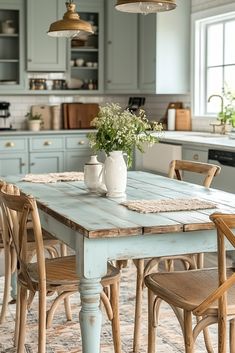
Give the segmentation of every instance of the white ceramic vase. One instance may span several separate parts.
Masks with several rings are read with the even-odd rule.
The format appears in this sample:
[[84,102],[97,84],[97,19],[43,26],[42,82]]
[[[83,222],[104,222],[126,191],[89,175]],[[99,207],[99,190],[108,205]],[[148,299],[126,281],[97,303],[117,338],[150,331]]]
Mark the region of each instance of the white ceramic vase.
[[28,120],[28,127],[30,131],[39,131],[41,127],[41,120]]
[[107,189],[107,193],[106,196],[109,197],[121,197],[125,195],[126,186],[127,182],[127,168],[123,155],[122,151],[113,151],[109,153],[109,154],[106,158],[104,165],[104,181]]
[[103,164],[98,161],[96,155],[92,155],[89,160],[84,166],[84,182],[89,191],[92,192],[102,191],[103,187]]

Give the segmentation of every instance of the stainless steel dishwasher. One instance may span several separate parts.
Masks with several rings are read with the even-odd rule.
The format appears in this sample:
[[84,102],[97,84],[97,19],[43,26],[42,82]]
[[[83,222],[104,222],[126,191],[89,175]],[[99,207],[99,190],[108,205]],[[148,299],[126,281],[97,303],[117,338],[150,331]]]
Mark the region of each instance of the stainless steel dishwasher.
[[230,192],[235,193],[235,152],[229,151],[210,149],[209,148],[208,155],[208,163],[212,163],[220,166],[221,167],[221,171],[219,175],[214,178],[211,187],[214,188]]

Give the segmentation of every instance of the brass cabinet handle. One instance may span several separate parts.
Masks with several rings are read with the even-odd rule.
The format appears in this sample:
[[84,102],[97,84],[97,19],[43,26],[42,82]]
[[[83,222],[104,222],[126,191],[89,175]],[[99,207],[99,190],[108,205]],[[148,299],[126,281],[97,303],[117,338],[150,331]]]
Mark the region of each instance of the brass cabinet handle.
[[193,160],[198,161],[199,159],[199,155],[198,154],[194,154],[193,156]]
[[15,143],[13,142],[6,142],[5,147],[14,147],[15,145]]
[[86,142],[82,140],[77,143],[80,145],[84,145],[85,143]]
[[52,142],[50,141],[45,141],[44,144],[44,146],[48,146],[52,145]]

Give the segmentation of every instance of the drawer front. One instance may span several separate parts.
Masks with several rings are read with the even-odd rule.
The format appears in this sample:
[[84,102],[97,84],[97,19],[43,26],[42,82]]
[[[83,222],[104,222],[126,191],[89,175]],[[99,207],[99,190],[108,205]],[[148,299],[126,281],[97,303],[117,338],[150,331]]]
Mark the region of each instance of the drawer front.
[[27,139],[22,138],[18,138],[20,139],[13,137],[15,138],[1,138],[0,141],[0,151],[2,152],[6,152],[8,153],[18,151],[26,151],[27,149]]
[[80,135],[76,137],[66,137],[66,149],[76,149],[85,148],[89,148],[89,141],[86,135]]
[[63,138],[59,137],[55,137],[46,136],[38,138],[40,137],[30,139],[30,151],[44,151],[63,150],[64,147]]

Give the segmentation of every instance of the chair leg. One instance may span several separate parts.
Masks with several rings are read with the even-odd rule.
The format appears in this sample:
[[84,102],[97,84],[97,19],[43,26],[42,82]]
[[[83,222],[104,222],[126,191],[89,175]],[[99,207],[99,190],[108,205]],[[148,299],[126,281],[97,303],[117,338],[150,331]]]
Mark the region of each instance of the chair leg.
[[192,325],[192,312],[184,310],[184,333],[185,351],[187,353],[194,353],[194,343]]
[[25,336],[26,332],[26,321],[27,301],[27,289],[24,288],[20,286],[19,291],[19,302],[20,306],[19,323],[19,335],[17,345],[17,353],[24,353]]
[[149,289],[148,290],[148,353],[155,353],[156,339],[156,323],[154,319],[154,300],[155,296],[153,292]]
[[142,308],[143,287],[144,273],[144,259],[139,259],[134,261],[135,264],[137,269],[136,290],[135,314],[134,328],[133,353],[137,353],[139,351],[140,347],[140,338],[141,328]]
[[230,345],[230,353],[235,353],[235,319],[234,319],[230,321],[230,341],[229,339]]
[[14,341],[14,346],[17,347],[18,345],[19,336],[20,316],[20,286],[21,285],[17,284],[17,292],[18,294],[16,300],[16,309],[15,324]]
[[114,352],[117,353],[121,353],[121,343],[120,326],[119,307],[119,282],[111,285],[110,286],[110,301],[112,308],[113,315],[112,322],[112,329],[114,348]]
[[39,303],[38,314],[39,318],[38,329],[38,353],[45,353],[46,351],[46,290],[39,291],[38,296],[39,294]]
[[2,324],[5,320],[6,312],[7,310],[10,293],[11,279],[11,259],[9,246],[7,249],[6,246],[8,245],[3,245],[5,246],[4,250],[5,262],[5,273],[4,286],[3,301],[1,311],[0,320],[0,324]]

